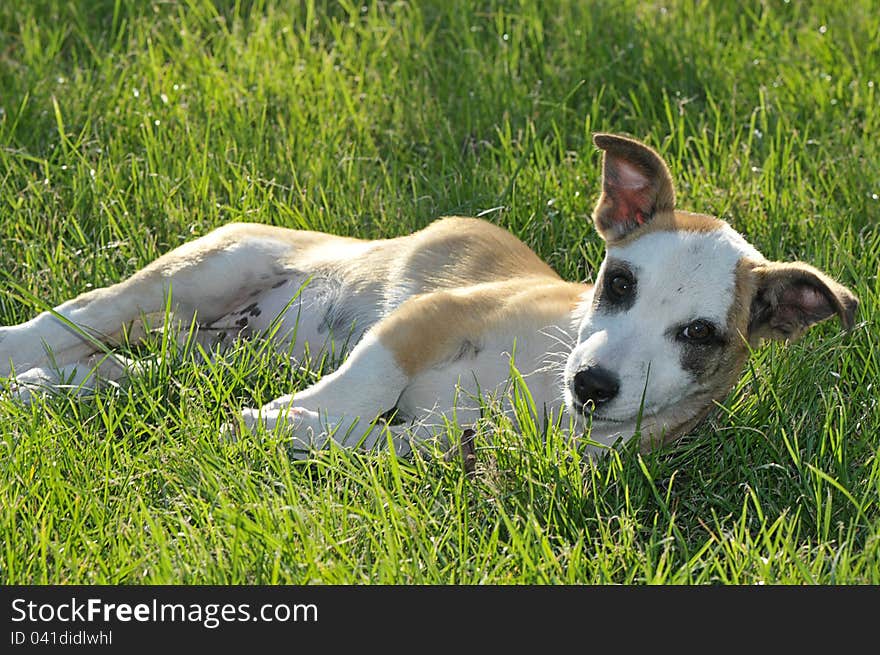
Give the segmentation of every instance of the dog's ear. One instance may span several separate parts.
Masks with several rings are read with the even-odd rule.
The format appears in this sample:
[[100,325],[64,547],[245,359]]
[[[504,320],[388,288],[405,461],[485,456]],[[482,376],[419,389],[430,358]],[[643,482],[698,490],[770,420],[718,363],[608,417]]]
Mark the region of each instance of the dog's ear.
[[654,150],[637,141],[609,134],[595,134],[593,138],[595,145],[603,151],[602,192],[594,212],[594,221],[601,236],[610,243],[619,240],[653,219],[657,213],[674,210],[675,196],[672,180],[665,162]]
[[751,305],[749,323],[749,341],[756,344],[763,338],[795,341],[809,327],[834,315],[838,315],[844,328],[848,330],[853,326],[858,300],[849,289],[833,280],[820,271],[804,263],[779,263],[769,262],[752,269],[756,276],[755,291]]

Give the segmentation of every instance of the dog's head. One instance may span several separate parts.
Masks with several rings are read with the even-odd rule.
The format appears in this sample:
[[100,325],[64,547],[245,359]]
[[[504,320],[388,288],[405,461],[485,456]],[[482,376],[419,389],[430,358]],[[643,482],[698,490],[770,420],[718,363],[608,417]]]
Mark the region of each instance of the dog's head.
[[674,187],[665,162],[655,151],[634,140],[598,133],[593,141],[604,152],[602,192],[594,212],[594,222],[608,249],[578,328],[577,343],[567,360],[564,382],[567,407],[574,416],[592,423],[592,439],[605,443],[631,436],[640,420],[643,449],[676,438],[696,424],[736,383],[750,350],[764,338],[794,340],[812,325],[838,314],[845,328],[851,328],[858,301],[850,291],[808,264],[769,262],[735,230],[717,218],[675,210]]

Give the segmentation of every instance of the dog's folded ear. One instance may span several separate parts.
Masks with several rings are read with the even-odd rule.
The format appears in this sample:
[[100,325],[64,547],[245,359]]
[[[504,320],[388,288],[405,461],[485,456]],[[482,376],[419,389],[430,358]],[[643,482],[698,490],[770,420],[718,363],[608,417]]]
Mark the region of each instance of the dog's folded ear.
[[654,150],[635,140],[608,134],[594,134],[594,145],[604,151],[603,160],[602,192],[594,212],[594,221],[601,236],[610,243],[621,239],[651,220],[659,213],[674,210],[675,196],[672,180],[665,162]]
[[809,327],[837,314],[846,330],[853,327],[858,300],[849,289],[833,280],[817,269],[801,262],[789,263],[766,262],[753,269],[756,279],[755,291],[751,305],[749,324],[749,338],[754,344],[765,338],[795,341]]

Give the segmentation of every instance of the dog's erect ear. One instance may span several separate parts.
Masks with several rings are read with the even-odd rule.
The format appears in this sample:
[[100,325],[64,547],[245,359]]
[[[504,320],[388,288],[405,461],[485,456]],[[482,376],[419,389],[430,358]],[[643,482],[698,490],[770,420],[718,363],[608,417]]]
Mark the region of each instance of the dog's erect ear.
[[751,304],[749,324],[749,340],[755,344],[763,338],[795,340],[809,327],[836,314],[840,317],[843,327],[848,330],[853,326],[858,300],[850,290],[811,266],[803,263],[775,263],[771,262],[756,267],[753,271],[756,276],[755,294]]
[[603,169],[602,192],[594,212],[594,221],[601,236],[610,243],[619,240],[653,219],[657,213],[674,210],[675,196],[671,177],[663,159],[652,149],[637,141],[609,134],[595,134],[593,138],[595,145],[603,151]]

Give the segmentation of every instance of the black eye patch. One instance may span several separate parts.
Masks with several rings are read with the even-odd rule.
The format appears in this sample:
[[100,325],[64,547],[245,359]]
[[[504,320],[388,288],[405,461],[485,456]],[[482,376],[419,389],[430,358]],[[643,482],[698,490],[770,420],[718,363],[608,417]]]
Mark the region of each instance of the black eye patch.
[[688,371],[698,379],[707,377],[714,374],[724,359],[725,347],[729,342],[721,329],[710,321],[703,319],[696,320],[671,328],[666,334],[680,346],[680,361],[682,368]]
[[594,295],[594,306],[596,310],[606,313],[615,313],[625,311],[631,308],[636,300],[637,292],[637,279],[631,268],[624,262],[617,260],[607,260],[601,279],[597,283]]

